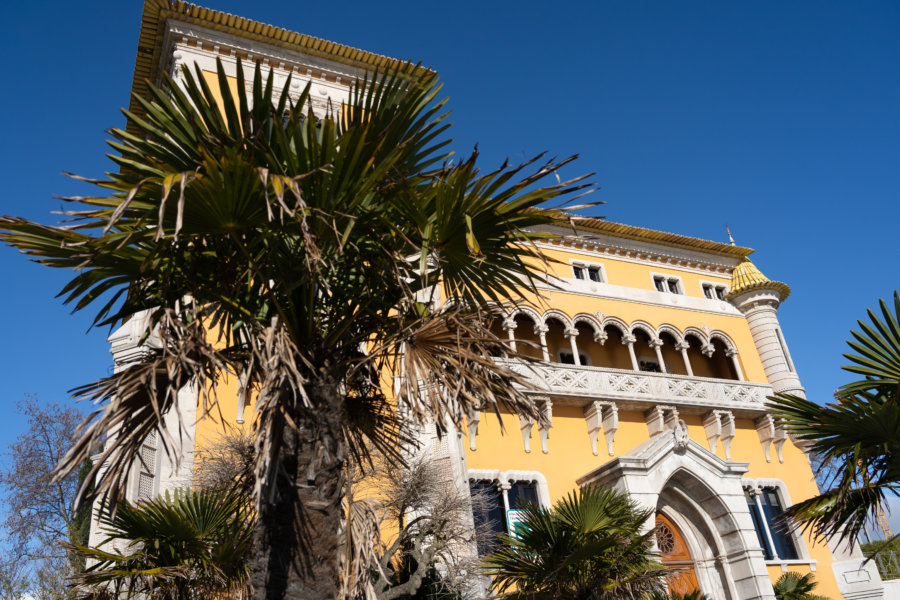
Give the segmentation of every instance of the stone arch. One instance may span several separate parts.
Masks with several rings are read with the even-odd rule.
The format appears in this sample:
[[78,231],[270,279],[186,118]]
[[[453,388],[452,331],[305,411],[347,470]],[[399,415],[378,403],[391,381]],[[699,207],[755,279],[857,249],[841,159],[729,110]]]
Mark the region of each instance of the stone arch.
[[736,352],[737,350],[736,344],[734,342],[728,335],[723,332],[716,330],[712,330],[709,335],[709,340],[711,344],[715,339],[721,340],[725,346],[726,349],[732,351]]
[[540,359],[544,356],[541,348],[539,336],[535,332],[535,328],[541,324],[541,316],[536,310],[528,306],[517,305],[510,310],[508,317],[515,325],[513,332],[514,338],[516,342],[516,349],[519,353],[533,358]]
[[647,334],[648,338],[652,341],[658,339],[657,330],[645,321],[638,320],[631,323],[629,331],[633,336],[637,331],[643,331]]
[[658,497],[656,510],[675,524],[689,547],[700,590],[711,597],[732,600],[740,599],[729,575],[725,557],[728,552],[727,542],[739,532],[739,525],[722,500],[698,475],[685,468],[680,468],[673,473],[662,487]]
[[528,317],[536,324],[540,324],[542,320],[540,313],[536,310],[528,306],[516,305],[508,313],[509,318],[513,319],[519,315],[524,315]]
[[621,335],[626,335],[630,334],[631,329],[624,321],[616,317],[609,316],[605,316],[601,322],[601,325],[604,330],[608,327],[611,327],[617,329]]
[[[672,432],[660,433],[622,456],[613,459],[577,480],[578,485],[606,485],[627,492],[640,506],[653,511],[661,510],[691,541],[692,558],[697,561],[702,592],[728,600],[773,600],[771,582],[744,494],[742,476],[747,470],[748,464],[723,460],[695,441],[678,437],[677,431],[687,429],[683,422]],[[653,527],[653,520],[647,520],[646,531]]]
[[663,357],[668,373],[676,375],[689,375],[682,350],[684,346],[684,338],[680,331],[673,326],[668,324],[663,324],[657,329],[658,337],[662,343],[660,347],[660,351]]
[[683,334],[675,327],[669,324],[661,324],[657,329],[656,335],[659,337],[664,333],[668,333],[674,339],[677,344],[683,342],[684,338]]
[[602,326],[599,320],[593,315],[585,313],[577,313],[572,319],[573,326],[577,326],[578,323],[585,323],[592,330],[594,334],[600,334],[602,331]]
[[683,333],[682,339],[686,338],[690,335],[696,337],[700,341],[703,346],[709,344],[709,339],[706,333],[700,329],[695,327],[686,327]]
[[569,328],[573,326],[572,319],[565,313],[557,309],[548,309],[541,317],[541,323],[547,326],[547,320],[556,319],[566,327]]

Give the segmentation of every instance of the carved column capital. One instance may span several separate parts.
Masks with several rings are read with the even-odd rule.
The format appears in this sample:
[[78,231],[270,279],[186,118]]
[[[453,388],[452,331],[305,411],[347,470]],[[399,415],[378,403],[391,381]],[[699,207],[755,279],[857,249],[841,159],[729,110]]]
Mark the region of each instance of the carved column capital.
[[533,329],[535,335],[543,335],[549,332],[549,326],[542,324],[536,324]]
[[509,318],[502,320],[502,329],[505,331],[512,331],[517,328],[517,324],[515,320],[516,319]]
[[624,334],[622,337],[622,344],[625,345],[630,345],[635,343],[636,342],[636,338],[634,335],[630,334]]
[[566,328],[564,331],[564,336],[568,339],[574,338],[578,336],[578,332],[577,328],[571,327],[573,328]]

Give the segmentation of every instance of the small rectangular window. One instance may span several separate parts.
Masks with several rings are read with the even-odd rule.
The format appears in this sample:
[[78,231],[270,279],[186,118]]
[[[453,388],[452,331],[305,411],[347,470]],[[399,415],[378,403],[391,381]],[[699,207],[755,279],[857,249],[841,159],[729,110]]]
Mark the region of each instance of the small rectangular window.
[[639,370],[645,372],[661,373],[662,371],[661,367],[657,359],[644,358],[640,358],[638,362],[639,362]]
[[595,264],[573,263],[572,265],[572,272],[575,279],[600,283],[605,283],[602,266]]
[[724,300],[727,292],[727,287],[723,285],[718,285],[707,283],[702,284],[702,286],[705,298],[716,300]]
[[[570,351],[560,350],[559,353],[559,363],[564,364],[575,365],[574,354]],[[589,359],[587,355],[580,352],[578,354],[581,365],[590,365]]]
[[654,285],[656,290],[663,293],[683,294],[679,277],[653,276]]

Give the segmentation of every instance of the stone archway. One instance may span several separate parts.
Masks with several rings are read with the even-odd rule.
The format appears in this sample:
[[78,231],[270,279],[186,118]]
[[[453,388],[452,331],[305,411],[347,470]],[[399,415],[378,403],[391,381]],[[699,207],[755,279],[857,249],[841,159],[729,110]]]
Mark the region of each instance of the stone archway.
[[[677,529],[689,554],[700,591],[718,600],[774,600],[772,586],[744,496],[741,479],[749,464],[723,460],[688,438],[684,430],[679,438],[674,431],[661,432],[623,455],[608,462],[578,480],[579,485],[604,485],[625,491],[642,506],[666,517]],[[648,531],[654,526],[654,520],[648,520],[646,527]]]

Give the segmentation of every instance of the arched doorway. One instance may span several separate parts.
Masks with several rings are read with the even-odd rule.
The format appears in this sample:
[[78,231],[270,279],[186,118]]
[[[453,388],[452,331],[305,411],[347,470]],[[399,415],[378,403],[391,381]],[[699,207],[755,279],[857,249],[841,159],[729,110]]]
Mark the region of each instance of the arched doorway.
[[662,514],[658,513],[656,519],[656,536],[661,562],[669,569],[673,570],[673,574],[665,578],[670,592],[681,594],[686,594],[698,590],[699,586],[693,557],[678,527]]

